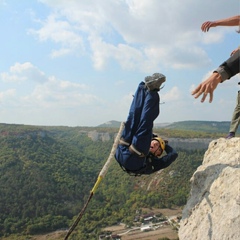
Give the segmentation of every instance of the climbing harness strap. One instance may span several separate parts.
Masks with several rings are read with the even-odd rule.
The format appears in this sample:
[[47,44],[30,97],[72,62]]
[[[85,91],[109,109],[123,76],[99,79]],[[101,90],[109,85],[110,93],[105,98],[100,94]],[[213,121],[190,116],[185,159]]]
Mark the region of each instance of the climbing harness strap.
[[146,157],[145,154],[144,154],[136,149],[133,145],[130,145],[129,147],[129,151],[132,153],[134,153],[138,155],[138,157]]
[[[121,138],[119,141],[119,145],[122,145],[128,147],[129,151],[133,154],[135,154],[139,157],[141,158],[145,158],[146,156],[135,148],[132,144],[128,143],[125,139]],[[141,176],[144,172],[146,168],[146,166],[144,166],[138,170],[133,170],[135,171],[129,170],[124,167],[119,163],[120,167],[127,173],[131,176]]]
[[135,154],[139,157],[146,157],[143,153],[137,150],[132,144],[128,143],[125,139],[121,138],[119,141],[119,144],[125,146],[127,146],[128,147],[130,152]]
[[121,138],[119,141],[120,146],[121,145],[128,146],[129,148],[130,144],[131,143],[126,142],[125,139]]
[[119,164],[123,171],[124,171],[130,175],[131,176],[136,176],[134,177],[141,176],[143,174],[146,168],[147,167],[144,167],[140,169],[135,171],[129,170],[125,168],[120,164]]

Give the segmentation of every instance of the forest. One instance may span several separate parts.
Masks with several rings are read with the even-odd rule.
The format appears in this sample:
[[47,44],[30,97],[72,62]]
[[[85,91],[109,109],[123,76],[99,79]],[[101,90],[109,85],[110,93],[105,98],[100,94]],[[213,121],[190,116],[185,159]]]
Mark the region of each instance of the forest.
[[[114,135],[119,130],[115,128],[110,129],[98,128],[97,131],[108,132],[111,136],[110,141],[93,141],[87,134],[93,128],[75,127],[46,127],[0,124],[0,207],[1,211],[0,220],[0,237],[15,234],[27,236],[46,233],[60,229],[67,229],[71,225],[86,201],[101,169],[109,155],[113,142]],[[180,157],[168,168],[155,174],[148,176],[133,177],[122,171],[117,162],[113,161],[109,171],[96,192],[73,237],[85,239],[95,239],[103,227],[121,222],[131,224],[137,210],[145,207],[152,208],[170,208],[185,206],[190,190],[190,178],[202,161],[205,149],[190,149],[176,148]],[[156,129],[156,132],[166,137],[177,138],[189,138],[193,137],[212,138],[220,137],[219,133],[198,132],[182,130],[176,130]]]

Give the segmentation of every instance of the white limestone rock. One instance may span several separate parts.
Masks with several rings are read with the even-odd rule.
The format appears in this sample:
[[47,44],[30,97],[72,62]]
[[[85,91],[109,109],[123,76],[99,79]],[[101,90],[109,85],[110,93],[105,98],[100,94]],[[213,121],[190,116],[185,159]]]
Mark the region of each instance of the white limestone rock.
[[240,239],[240,167],[240,138],[233,138],[229,140],[222,138],[210,142],[208,150],[205,152],[203,163],[198,168],[191,178],[191,184],[192,184],[190,196],[186,205],[183,211],[182,218],[178,235],[180,240],[236,240]]

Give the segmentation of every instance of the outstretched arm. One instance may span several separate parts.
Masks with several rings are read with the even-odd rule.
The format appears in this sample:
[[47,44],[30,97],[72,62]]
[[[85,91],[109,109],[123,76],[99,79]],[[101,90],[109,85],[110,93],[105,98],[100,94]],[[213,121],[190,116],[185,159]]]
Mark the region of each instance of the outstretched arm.
[[209,102],[211,103],[213,99],[213,93],[219,83],[231,78],[235,75],[240,72],[240,61],[239,63],[240,57],[240,50],[237,50],[233,55],[224,62],[212,73],[210,77],[200,84],[197,87],[193,92],[192,90],[192,96],[193,94],[195,98],[198,98],[202,93],[203,95],[201,102],[204,102],[209,93],[210,97]]
[[227,18],[214,21],[207,21],[202,24],[201,29],[204,32],[208,32],[211,27],[224,26],[240,26],[240,15],[236,15],[238,16],[235,16]]

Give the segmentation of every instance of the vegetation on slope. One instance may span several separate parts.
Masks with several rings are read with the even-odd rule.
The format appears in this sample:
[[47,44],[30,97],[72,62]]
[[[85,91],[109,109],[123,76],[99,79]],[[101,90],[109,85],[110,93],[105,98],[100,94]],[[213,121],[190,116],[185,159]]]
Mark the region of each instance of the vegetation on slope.
[[[51,127],[38,127],[18,125],[8,125],[0,124],[0,207],[1,211],[0,220],[0,236],[16,233],[27,234],[37,234],[52,231],[61,228],[68,228],[72,223],[74,218],[82,208],[95,182],[99,172],[104,164],[112,147],[112,141],[103,142],[99,141],[93,142],[85,133],[93,129],[83,128]],[[159,173],[148,176],[132,177],[122,171],[115,160],[91,202],[78,228],[78,235],[85,239],[96,239],[96,234],[102,227],[122,221],[131,225],[136,210],[142,207],[165,207],[184,206],[189,192],[189,179],[201,162],[204,151],[197,150],[187,151],[179,148],[179,157],[170,167]],[[113,135],[117,131],[107,129]]]

